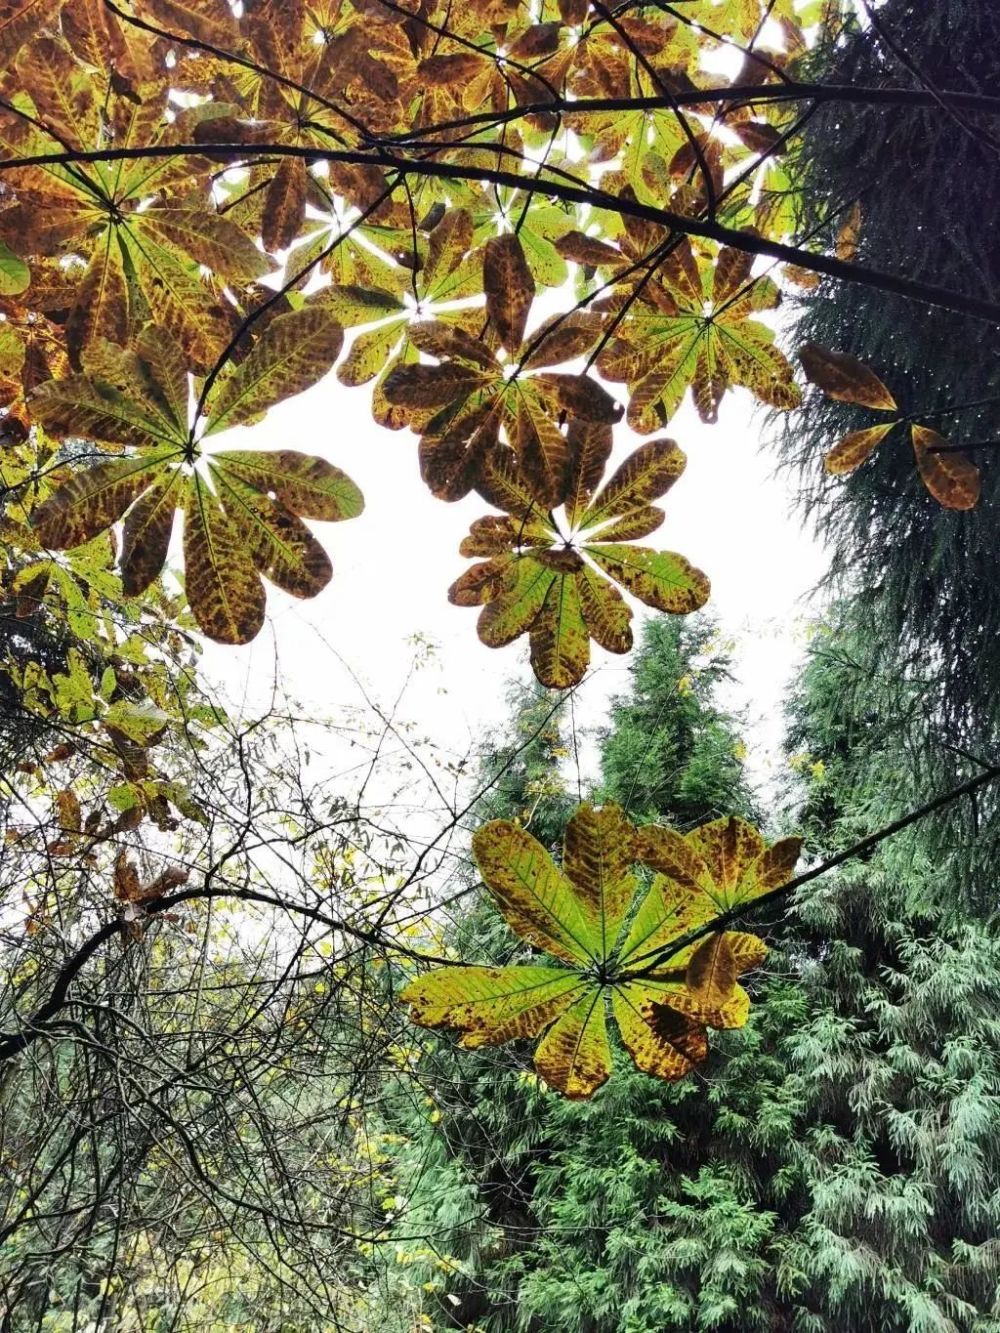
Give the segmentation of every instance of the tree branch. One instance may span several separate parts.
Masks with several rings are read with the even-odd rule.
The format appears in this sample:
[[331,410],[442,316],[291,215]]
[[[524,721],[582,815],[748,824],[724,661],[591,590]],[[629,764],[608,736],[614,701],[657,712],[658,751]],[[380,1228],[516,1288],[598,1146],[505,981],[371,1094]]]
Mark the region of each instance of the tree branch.
[[301,158],[314,162],[341,162],[353,165],[369,165],[420,176],[466,180],[521,190],[649,221],[679,233],[702,237],[749,253],[762,255],[815,272],[1000,325],[1000,304],[940,287],[806,250],[708,220],[692,218],[634,200],[613,196],[595,187],[575,186],[562,181],[539,180],[503,170],[395,156],[382,151],[330,150],[283,144],[252,145],[209,142],[43,154],[0,160],[0,173],[32,166],[64,166],[81,162],[107,162],[167,157],[185,154],[228,154],[243,163],[258,154]]
[[664,948],[650,953],[647,967],[629,976],[649,976],[658,970],[674,956],[700,939],[724,929],[762,907],[777,901],[838,866],[867,852],[911,825],[1000,778],[1000,765],[993,764],[980,773],[855,843],[843,851],[778,887],[720,915],[709,922],[687,933]]

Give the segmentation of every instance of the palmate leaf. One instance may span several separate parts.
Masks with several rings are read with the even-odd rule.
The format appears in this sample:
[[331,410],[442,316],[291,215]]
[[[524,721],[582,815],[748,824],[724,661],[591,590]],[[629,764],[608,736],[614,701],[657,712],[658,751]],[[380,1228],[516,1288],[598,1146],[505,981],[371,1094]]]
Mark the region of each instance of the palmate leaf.
[[539,680],[551,688],[565,688],[581,679],[589,663],[591,638],[610,652],[626,653],[632,645],[631,612],[615,583],[655,609],[683,615],[704,605],[710,591],[707,577],[678,554],[627,544],[630,538],[648,535],[660,525],[664,513],[650,502],[661,498],[683,472],[685,456],[672,440],[649,441],[631,454],[601,490],[593,496],[610,449],[610,427],[577,425],[567,436],[568,476],[563,491],[568,532],[562,530],[552,513],[538,505],[534,491],[510,451],[494,451],[484,459],[479,491],[494,504],[507,510],[507,520],[483,519],[474,523],[460,553],[487,558],[464,573],[449,589],[449,599],[458,606],[481,606],[478,635],[487,646],[501,647],[528,633],[532,666]]
[[260,631],[266,600],[260,574],[296,597],[315,597],[333,573],[328,556],[302,520],[340,521],[361,514],[364,500],[353,482],[325,460],[293,450],[264,451],[232,450],[203,455],[200,440],[220,428],[260,415],[273,404],[316,381],[332,366],[341,345],[341,327],[327,310],[305,309],[273,318],[243,361],[220,376],[206,423],[190,422],[190,387],[182,351],[165,330],[147,325],[131,351],[100,341],[88,350],[85,374],[41,386],[31,404],[37,420],[56,435],[83,434],[133,453],[74,471],[35,511],[32,522],[40,543],[53,548],[74,547],[124,519],[121,565],[123,591],[137,597],[157,577],[167,557],[177,509],[183,511],[186,590],[195,619],[205,634],[223,643],[246,643]]
[[[724,911],[789,878],[800,843],[795,838],[767,848],[758,832],[739,820],[717,821],[686,836],[658,827],[636,830],[615,804],[598,809],[583,803],[567,823],[561,870],[529,832],[508,821],[492,821],[475,832],[472,847],[483,881],[511,928],[525,941],[559,960],[560,965],[520,964],[504,967],[444,966],[410,982],[401,994],[416,1024],[458,1030],[462,1046],[473,1048],[538,1036],[534,1067],[548,1085],[570,1098],[589,1098],[611,1075],[613,1058],[607,1032],[608,1000],[625,1048],[639,1069],[666,1080],[681,1077],[708,1055],[707,1028],[741,1027],[747,1020],[750,1000],[737,978],[762,962],[767,950],[756,936],[727,930],[711,932],[711,925]],[[682,879],[672,879],[673,910],[665,915],[664,873],[645,886],[634,874],[634,863],[663,863],[667,847]],[[652,938],[661,954],[674,944],[673,955],[651,967],[646,958]]]
[[[962,511],[976,507],[981,491],[981,475],[975,464],[930,427],[912,421],[910,436],[920,478],[928,491],[942,507]],[[814,343],[806,343],[798,352],[808,379],[829,398],[882,411],[898,413],[898,404],[886,385],[862,362],[848,354],[829,350]],[[905,419],[895,415],[893,420],[851,432],[841,439],[824,457],[825,470],[834,475],[848,474],[865,462],[886,437]]]
[[[100,338],[123,344],[132,330],[151,318],[172,332],[197,372],[206,372],[227,344],[239,319],[241,298],[275,265],[243,230],[217,211],[208,192],[213,164],[192,154],[167,155],[133,162],[75,164],[73,168],[34,172],[0,216],[0,232],[10,249],[29,262],[32,279],[51,261],[69,253],[87,261],[63,270],[72,297],[65,326],[65,347],[74,368],[79,370],[85,350]],[[158,81],[152,63],[144,71],[145,81],[136,88],[119,76],[128,59],[124,47],[111,57],[110,88],[86,70],[66,41],[43,34],[22,47],[16,60],[21,84],[35,109],[29,127],[19,120],[0,125],[0,138],[11,157],[73,146],[85,150],[104,148],[111,137],[118,148],[161,149],[190,138],[199,118],[210,113],[204,105],[178,113],[169,106],[170,85]],[[100,56],[101,35],[85,23],[70,29],[92,56]],[[193,203],[187,192],[207,191]]]
[[[625,312],[598,358],[598,368],[606,378],[627,383],[629,392],[628,423],[641,434],[651,434],[673,418],[690,384],[696,409],[704,422],[715,422],[722,397],[732,386],[743,386],[764,402],[786,411],[801,400],[791,365],[776,346],[772,329],[751,315],[777,306],[780,292],[770,278],[751,276],[753,256],[724,246],[712,264],[701,267],[686,239],[678,242],[650,279],[637,284],[634,278],[623,283],[623,296],[613,296],[608,304],[613,311],[626,300]],[[639,247],[635,243],[623,251],[624,256]]]

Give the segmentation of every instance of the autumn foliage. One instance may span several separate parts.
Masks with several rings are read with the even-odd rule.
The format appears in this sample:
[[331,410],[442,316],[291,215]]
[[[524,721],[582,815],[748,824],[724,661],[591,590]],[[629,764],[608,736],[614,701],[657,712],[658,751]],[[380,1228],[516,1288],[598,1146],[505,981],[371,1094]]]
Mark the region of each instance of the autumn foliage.
[[[473,523],[459,553],[474,560],[447,592],[456,607],[477,607],[479,639],[496,648],[526,636],[534,674],[548,687],[571,688],[587,673],[592,641],[613,654],[631,649],[632,600],[680,616],[707,603],[710,577],[674,550],[644,544],[665,520],[659,502],[685,471],[673,421],[687,397],[706,424],[735,391],[778,413],[793,413],[813,390],[881,416],[846,435],[824,462],[833,475],[856,469],[893,435],[910,437],[920,480],[941,505],[964,511],[979,499],[979,469],[857,359],[824,347],[783,348],[780,301],[827,276],[966,310],[984,303],[864,266],[864,210],[853,199],[831,207],[822,227],[799,234],[789,154],[820,90],[800,80],[811,42],[844,20],[837,0],[701,0],[610,9],[596,0],[398,0],[243,0],[7,0],[0,4],[0,372],[8,591],[25,619],[45,604],[80,617],[111,597],[140,610],[164,569],[183,573],[183,598],[163,604],[224,644],[252,641],[265,617],[264,579],[298,598],[319,596],[333,574],[326,546],[308,525],[357,519],[366,504],[354,483],[324,455],[226,446],[223,436],[333,373],[344,387],[368,386],[378,427],[415,436],[413,472],[442,503],[477,494],[492,511]],[[489,824],[475,836],[480,869],[515,931],[559,960],[559,967],[449,968],[410,985],[416,1020],[460,1029],[468,1045],[539,1033],[538,1072],[568,1096],[589,1095],[611,1070],[603,1009],[607,993],[623,1042],[641,1069],[674,1078],[705,1055],[705,1029],[744,1021],[747,1001],[735,978],[763,955],[758,940],[712,923],[790,879],[791,842],[768,849],[750,827],[727,819],[689,835],[632,829],[620,811],[579,809],[560,872],[523,830]],[[84,664],[76,674],[19,673],[18,686],[34,708],[105,727],[135,808],[164,815],[165,793],[142,794],[152,731],[140,721],[144,687],[130,678],[133,733],[109,719],[120,683],[113,666],[96,691]],[[156,895],[122,868],[115,893],[131,905]],[[629,429],[645,438],[608,474],[613,445]]]

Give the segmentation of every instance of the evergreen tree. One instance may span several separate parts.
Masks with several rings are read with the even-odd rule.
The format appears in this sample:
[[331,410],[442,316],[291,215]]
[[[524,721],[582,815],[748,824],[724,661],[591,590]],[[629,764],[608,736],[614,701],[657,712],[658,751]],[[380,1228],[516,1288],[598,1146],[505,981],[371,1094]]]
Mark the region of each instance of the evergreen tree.
[[[429,1306],[440,1326],[490,1330],[551,1329],[596,1333],[694,1327],[695,1308],[737,1311],[762,1280],[765,1240],[774,1223],[745,1184],[756,1168],[749,1132],[768,1089],[782,1080],[783,1070],[768,1053],[799,1014],[795,987],[772,979],[748,1029],[720,1042],[702,1077],[670,1085],[651,1080],[624,1063],[591,1103],[567,1103],[538,1085],[525,1050],[457,1051],[447,1039],[431,1043],[420,1064],[433,1109],[410,1102],[401,1116],[406,1138],[398,1153],[398,1176],[408,1196],[400,1231],[436,1237],[434,1247],[402,1244],[408,1291],[425,1281],[435,1290]],[[751,797],[741,774],[736,729],[714,698],[727,663],[710,649],[713,628],[706,622],[682,628],[655,621],[646,628],[633,671],[632,691],[613,705],[612,722],[603,739],[601,798],[628,802],[633,818],[699,823],[725,809],[750,811]],[[488,813],[530,818],[535,835],[555,846],[574,803],[559,776],[558,764],[566,748],[549,721],[511,763],[518,736],[535,735],[545,701],[537,693],[522,698],[507,743],[485,755],[484,777],[501,773]],[[458,926],[463,956],[509,963],[522,949],[490,905],[479,903]],[[709,1250],[714,1271],[706,1275],[695,1254]],[[770,1328],[764,1313],[753,1327]]]
[[715,627],[707,617],[700,616],[675,624],[656,619],[645,626],[643,648],[630,666],[630,692],[612,702],[610,724],[601,731],[601,774],[599,799],[617,801],[637,824],[657,819],[683,830],[722,814],[737,813],[756,819],[752,799],[743,776],[733,721],[717,704],[717,689],[729,679],[728,660],[717,648]]
[[[842,872],[807,887],[773,948],[748,1027],[719,1043],[702,1077],[667,1086],[645,1078],[623,1063],[591,1103],[567,1103],[538,1085],[519,1051],[459,1052],[446,1040],[434,1042],[421,1062],[430,1103],[410,1109],[395,1167],[408,1199],[400,1230],[434,1237],[429,1246],[403,1245],[406,1292],[430,1285],[424,1313],[438,1327],[582,1333],[659,1333],[666,1329],[753,1333],[759,1330],[994,1333],[1000,1326],[997,1253],[1000,1084],[1000,946],[986,925],[948,909],[953,865],[934,850],[942,833],[918,825]],[[905,773],[908,741],[920,731],[921,713],[900,708],[912,687],[904,678],[857,673],[865,646],[840,632],[818,635],[790,711],[797,802],[813,848],[834,850],[893,817],[905,783],[878,782],[878,773]],[[677,785],[659,806],[670,819],[689,807],[693,762],[711,736],[721,763],[707,782],[705,817],[730,765],[735,735],[710,692],[677,693],[676,683],[695,663],[657,633],[648,633],[639,655],[631,694],[616,702],[603,747],[603,797],[670,788],[659,779],[673,767]],[[630,780],[621,756],[646,751],[667,757],[642,788]],[[510,789],[523,809],[528,764]],[[565,790],[552,777],[552,799],[565,802]],[[657,701],[655,682],[671,687]]]
[[[771,1179],[766,1197],[783,1219],[774,1268],[795,1330],[873,1329],[888,1333],[1000,1329],[1000,1256],[997,1252],[1000,1108],[1000,943],[988,923],[956,907],[956,883],[977,861],[987,865],[996,842],[970,851],[974,838],[957,836],[961,814],[951,823],[920,822],[880,845],[875,854],[813,884],[799,895],[798,928],[789,948],[808,1006],[807,1017],[785,1038],[780,1052],[789,1072],[759,1121],[758,1137],[784,1144],[782,1168]],[[846,608],[837,633],[818,640],[790,708],[792,742],[819,758],[801,810],[814,847],[838,848],[898,815],[900,790],[916,782],[909,765],[918,748],[921,712],[904,706],[915,697],[911,682],[866,671],[862,688],[857,667],[872,646],[850,631],[850,608]]]
[[[905,663],[923,686],[927,704],[950,722],[953,740],[978,741],[995,724],[1000,682],[1000,623],[995,534],[1000,496],[993,449],[982,448],[973,455],[983,472],[983,499],[971,512],[943,511],[922,487],[906,435],[899,431],[850,477],[825,477],[821,457],[845,432],[871,423],[871,413],[813,394],[801,412],[782,426],[781,456],[801,477],[802,498],[832,552],[834,582],[857,595],[867,632],[888,671]],[[800,186],[801,224],[823,237],[833,234],[859,204],[858,260],[865,265],[993,298],[1000,294],[1000,253],[982,219],[992,215],[1000,180],[994,125],[973,114],[943,115],[927,108],[869,105],[844,109],[832,103],[817,109],[800,141],[792,171]],[[807,340],[858,356],[884,378],[906,411],[935,414],[930,423],[953,443],[995,441],[1000,420],[1000,371],[985,324],[857,286],[824,281],[801,300],[792,331],[796,348]],[[916,0],[886,0],[872,8],[872,22],[832,34],[812,52],[809,74],[826,83],[989,92],[995,84],[1000,8],[973,0],[933,3]]]

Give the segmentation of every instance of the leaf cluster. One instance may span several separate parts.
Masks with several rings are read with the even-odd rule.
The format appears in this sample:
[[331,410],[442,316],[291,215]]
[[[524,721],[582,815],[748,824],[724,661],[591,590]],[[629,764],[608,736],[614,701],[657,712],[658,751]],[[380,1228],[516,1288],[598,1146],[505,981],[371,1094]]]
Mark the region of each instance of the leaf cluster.
[[[739,1027],[746,1021],[750,1002],[737,977],[762,961],[767,949],[755,935],[711,928],[716,920],[790,879],[801,842],[793,837],[767,846],[757,830],[735,816],[703,825],[686,836],[658,824],[635,829],[617,806],[580,806],[567,824],[561,869],[532,835],[507,820],[492,821],[478,829],[472,845],[482,878],[508,924],[527,943],[556,959],[555,964],[518,964],[506,967],[445,966],[413,981],[401,992],[416,1023],[460,1030],[464,1047],[494,1045],[518,1038],[541,1037],[535,1053],[535,1070],[548,1085],[570,1098],[588,1098],[611,1076],[612,1056],[607,1030],[608,1003],[627,1053],[641,1071],[669,1081],[684,1076],[708,1055],[707,1028]],[[636,864],[654,873],[647,883],[634,873]]]

